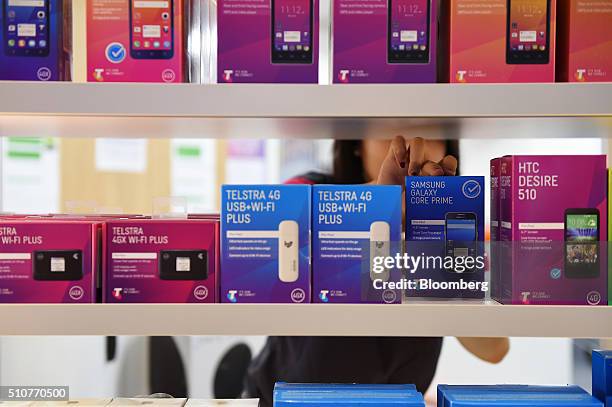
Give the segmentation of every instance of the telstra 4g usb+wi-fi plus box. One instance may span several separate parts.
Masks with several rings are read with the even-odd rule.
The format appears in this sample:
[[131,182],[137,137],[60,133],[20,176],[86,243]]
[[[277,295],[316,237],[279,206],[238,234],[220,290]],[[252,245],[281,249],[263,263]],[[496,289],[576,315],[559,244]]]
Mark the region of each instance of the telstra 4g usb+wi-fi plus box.
[[313,301],[323,303],[340,303],[381,302],[392,303],[401,301],[401,292],[394,286],[391,290],[387,283],[400,281],[399,270],[382,268],[378,272],[374,265],[383,266],[384,257],[394,256],[401,251],[401,211],[402,207],[400,186],[354,185],[314,185],[313,190],[313,249],[312,262],[313,284]]
[[104,285],[105,301],[115,303],[131,302],[136,303],[212,303],[216,301],[218,260],[218,240],[219,222],[213,219],[204,220],[135,219],[110,221],[105,224],[104,231],[105,250]]
[[411,258],[411,269],[407,271],[407,278],[411,283],[406,292],[407,297],[478,298],[483,298],[490,287],[484,278],[485,263],[484,258],[484,176],[440,176],[438,177],[406,177],[406,252]]
[[311,187],[307,185],[223,185],[222,190],[221,233],[221,301],[229,303],[243,302],[260,303],[299,303],[310,302],[310,238],[311,216]]
[[29,220],[0,220],[0,303],[91,303],[96,301],[96,277],[99,271],[98,252],[99,247],[98,234],[101,226],[97,221]]
[[500,200],[499,217],[501,224],[502,301],[506,303],[527,304],[607,305],[607,299],[607,180],[606,155],[552,156],[506,156],[501,159],[500,176]]

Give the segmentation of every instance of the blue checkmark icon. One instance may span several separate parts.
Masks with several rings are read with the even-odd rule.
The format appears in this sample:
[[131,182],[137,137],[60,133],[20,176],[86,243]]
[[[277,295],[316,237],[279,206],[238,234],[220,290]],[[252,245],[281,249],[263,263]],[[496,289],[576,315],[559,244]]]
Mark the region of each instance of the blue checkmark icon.
[[125,59],[126,55],[126,50],[123,44],[115,42],[108,45],[105,52],[107,60],[113,63],[120,63]]
[[474,199],[480,196],[481,190],[481,184],[474,180],[468,180],[463,184],[462,189],[463,194],[468,198],[473,199]]
[[550,272],[550,274],[551,278],[556,280],[557,279],[561,278],[561,270],[557,268],[553,268]]

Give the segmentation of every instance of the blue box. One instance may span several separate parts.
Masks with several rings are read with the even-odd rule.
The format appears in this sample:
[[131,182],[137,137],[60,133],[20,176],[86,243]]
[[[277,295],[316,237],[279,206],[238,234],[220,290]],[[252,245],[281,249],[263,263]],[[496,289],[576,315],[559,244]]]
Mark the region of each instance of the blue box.
[[[313,284],[313,301],[320,303],[392,303],[401,302],[401,290],[384,288],[383,281],[399,281],[399,273],[395,270],[387,269],[384,274],[372,272],[371,262],[376,255],[384,256],[398,254],[401,248],[401,224],[402,208],[401,187],[396,185],[314,185],[313,190],[313,253],[312,262]],[[380,242],[380,248],[375,247]]]
[[602,403],[578,386],[541,386],[519,385],[462,386],[438,385],[438,407],[500,406],[511,407],[533,406],[602,407]]
[[484,277],[485,266],[484,251],[484,199],[485,193],[484,176],[454,176],[418,177],[406,177],[406,192],[405,196],[406,210],[406,254],[413,258],[413,265],[420,258],[420,263],[408,271],[407,278],[412,282],[406,292],[407,297],[476,298],[484,298],[489,286]]
[[592,353],[592,389],[593,395],[603,402],[608,398],[612,397],[612,350],[608,351],[594,351]]
[[299,303],[310,302],[310,267],[311,195],[311,187],[307,185],[226,185],[222,186],[221,234],[221,277],[220,282],[222,302],[231,303],[241,302],[250,303]]
[[416,389],[414,385],[370,385],[348,384],[314,384],[310,385],[302,384],[276,383],[274,390],[274,407],[290,407],[311,406],[332,405],[336,407],[380,406],[424,407],[425,403],[422,395]]
[[[51,81],[64,80],[64,65],[69,63],[65,61],[63,36],[70,36],[70,32],[64,32],[64,28],[71,27],[69,16],[64,16],[64,7],[69,8],[71,3],[67,0],[47,0],[40,6],[31,5],[21,6],[14,6],[8,5],[8,1],[0,1],[0,80],[12,80]],[[23,27],[31,27],[26,34]]]

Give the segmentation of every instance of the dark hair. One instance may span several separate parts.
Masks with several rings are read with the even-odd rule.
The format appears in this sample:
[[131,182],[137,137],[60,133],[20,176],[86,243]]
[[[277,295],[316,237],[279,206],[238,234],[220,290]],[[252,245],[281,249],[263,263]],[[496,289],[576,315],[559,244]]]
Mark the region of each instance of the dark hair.
[[[367,182],[361,152],[362,140],[335,140],[333,148],[333,174],[334,182],[340,184],[361,184]],[[459,158],[459,144],[458,140],[446,140],[446,154]],[[460,172],[458,168],[457,174]]]

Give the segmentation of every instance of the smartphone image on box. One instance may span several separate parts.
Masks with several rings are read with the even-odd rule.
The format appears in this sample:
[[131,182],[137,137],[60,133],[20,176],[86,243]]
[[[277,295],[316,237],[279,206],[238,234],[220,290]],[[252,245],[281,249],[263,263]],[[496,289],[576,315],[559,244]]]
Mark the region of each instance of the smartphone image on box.
[[50,47],[50,9],[49,0],[1,0],[3,9],[3,23],[2,28],[4,32],[4,47],[5,55],[10,56],[21,56],[44,57],[49,55]]
[[[469,256],[476,257],[477,223],[476,214],[468,212],[448,212],[445,218],[445,250],[446,256],[450,256],[456,258]],[[456,270],[448,270],[446,271],[457,272]],[[466,268],[466,271],[474,271]]]
[[271,22],[272,32],[271,51],[273,64],[312,64],[313,56],[313,0],[272,0],[271,5]]
[[33,266],[33,278],[37,281],[75,281],[83,279],[83,255],[81,250],[51,250],[49,251],[36,251],[33,253],[34,257]]
[[550,16],[551,0],[507,0],[507,27],[506,60],[507,64],[548,64],[550,60]]
[[174,0],[130,0],[129,16],[130,30],[130,56],[135,59],[171,59],[174,55],[174,9],[173,4]]
[[429,44],[430,32],[430,24],[431,0],[389,0],[388,7],[388,48],[387,53],[388,59],[388,63],[392,64],[409,63],[428,63],[430,58]]
[[159,275],[161,280],[206,280],[208,277],[208,272],[207,251],[203,250],[173,250],[169,251],[160,251]]
[[565,243],[564,264],[565,276],[568,278],[593,278],[598,277],[600,272],[599,245],[599,210],[592,208],[579,208],[565,210]]

